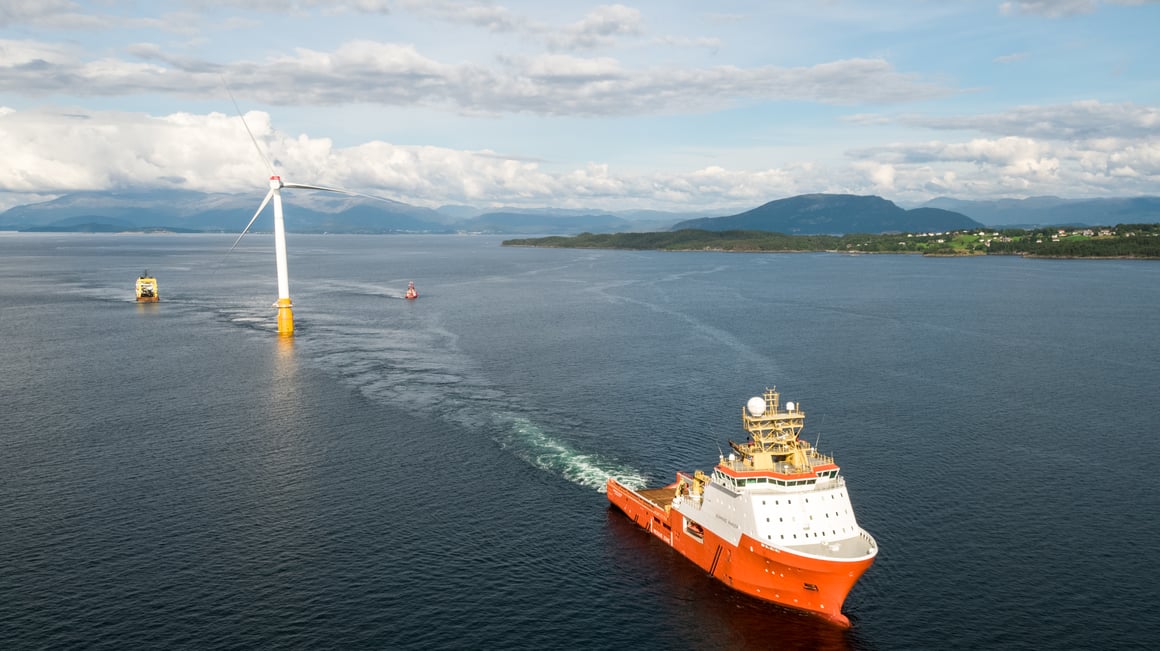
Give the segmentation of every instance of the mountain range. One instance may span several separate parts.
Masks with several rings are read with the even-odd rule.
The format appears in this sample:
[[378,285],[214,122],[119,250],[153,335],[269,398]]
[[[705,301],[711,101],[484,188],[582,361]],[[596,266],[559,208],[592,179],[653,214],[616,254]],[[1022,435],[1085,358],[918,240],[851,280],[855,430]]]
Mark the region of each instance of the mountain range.
[[[880,197],[837,194],[809,194],[775,200],[744,212],[720,217],[720,211],[671,212],[638,210],[614,211],[549,208],[510,208],[482,209],[470,206],[452,205],[431,209],[389,200],[314,192],[288,192],[284,197],[286,226],[291,232],[376,233],[442,233],[465,232],[530,235],[626,232],[653,232],[689,228],[712,230],[763,230],[794,234],[822,234],[942,231],[1011,225],[1114,225],[1120,223],[1160,223],[1160,197],[1071,200],[1047,197],[1018,200],[974,201],[940,198],[908,210]],[[81,231],[107,232],[148,230],[240,232],[260,203],[261,193],[229,194],[175,190],[153,191],[72,192],[48,201],[17,206],[0,213],[0,230]],[[272,230],[269,207],[254,225],[257,230]]]
[[974,201],[940,197],[924,203],[924,207],[939,208],[959,212],[993,227],[1086,226],[1143,223],[1160,223],[1160,197],[1105,198],[1089,199],[1067,199],[1051,196],[1042,196],[1023,199],[1004,199],[984,201]]
[[[283,195],[285,227],[293,232],[372,233],[434,233],[479,232],[505,234],[531,234],[663,230],[676,221],[708,214],[704,212],[605,211],[549,208],[506,208],[489,211],[466,206],[448,206],[433,210],[390,200],[316,192],[287,192]],[[261,194],[229,194],[172,190],[164,191],[73,192],[48,201],[16,206],[0,214],[0,230],[75,231],[112,232],[130,230],[152,230],[240,232],[261,202]],[[272,230],[271,208],[255,224],[257,230]]]
[[772,201],[751,210],[730,216],[688,220],[677,223],[671,230],[698,229],[714,231],[743,230],[771,231],[791,235],[807,235],[898,232],[938,232],[981,228],[985,225],[957,212],[929,207],[906,210],[881,197],[840,194],[808,194]]

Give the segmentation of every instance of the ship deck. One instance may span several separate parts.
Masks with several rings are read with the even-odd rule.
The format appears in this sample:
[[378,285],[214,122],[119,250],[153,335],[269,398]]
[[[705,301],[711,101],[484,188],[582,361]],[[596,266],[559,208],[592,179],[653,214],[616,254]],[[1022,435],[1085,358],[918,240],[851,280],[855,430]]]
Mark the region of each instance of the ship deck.
[[635,491],[638,494],[663,509],[671,504],[675,495],[673,487],[661,487],[663,488],[643,489]]
[[801,545],[785,546],[784,549],[815,556],[837,559],[852,559],[863,558],[876,549],[876,541],[865,532],[861,532],[853,537],[839,540]]

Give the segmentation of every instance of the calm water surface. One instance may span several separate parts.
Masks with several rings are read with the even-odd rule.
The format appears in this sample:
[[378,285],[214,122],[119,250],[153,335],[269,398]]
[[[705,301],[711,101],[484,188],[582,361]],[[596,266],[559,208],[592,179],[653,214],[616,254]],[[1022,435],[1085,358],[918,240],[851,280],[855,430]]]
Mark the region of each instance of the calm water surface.
[[[1160,636],[1151,566],[1160,551],[1157,388],[1160,384],[1160,263],[1148,262],[544,250],[500,247],[497,237],[290,235],[290,277],[298,329],[292,342],[275,336],[272,238],[256,235],[223,260],[232,237],[212,235],[6,235],[0,244],[0,648],[683,648],[1145,648]],[[728,439],[744,440],[738,414],[746,399],[773,384],[808,411],[805,435],[842,465],[860,522],[879,539],[881,555],[846,601],[849,632],[734,594],[608,508],[600,487],[610,474],[639,485],[668,483],[677,470],[709,469]],[[146,268],[160,280],[161,303],[136,305],[132,280]],[[422,294],[415,303],[400,299],[409,279]]]

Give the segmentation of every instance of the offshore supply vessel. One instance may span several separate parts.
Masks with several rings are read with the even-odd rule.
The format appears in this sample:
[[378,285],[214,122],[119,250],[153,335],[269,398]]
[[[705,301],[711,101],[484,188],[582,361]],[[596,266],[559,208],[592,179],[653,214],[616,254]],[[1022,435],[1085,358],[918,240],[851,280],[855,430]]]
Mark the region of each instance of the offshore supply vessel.
[[136,299],[139,302],[157,302],[159,298],[158,288],[156,279],[148,274],[147,269],[137,280],[135,285]]
[[750,437],[744,444],[730,442],[732,453],[721,456],[711,474],[677,472],[676,481],[661,488],[634,490],[610,477],[606,485],[608,500],[636,523],[725,584],[752,597],[815,614],[845,628],[851,624],[841,610],[848,592],[873,562],[879,549],[874,538],[858,525],[843,477],[832,457],[821,454],[799,436],[806,416],[800,406],[788,401],[782,407],[777,389],[767,389],[763,396],[751,398],[742,409],[742,422]]

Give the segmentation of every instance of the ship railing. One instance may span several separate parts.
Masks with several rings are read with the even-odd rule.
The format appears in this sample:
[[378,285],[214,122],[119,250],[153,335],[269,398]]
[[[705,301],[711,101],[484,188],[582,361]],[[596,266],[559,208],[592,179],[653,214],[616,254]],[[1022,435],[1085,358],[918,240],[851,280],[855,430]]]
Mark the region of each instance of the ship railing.
[[[733,461],[725,460],[722,465],[724,465],[735,471],[742,472],[751,472],[759,469],[747,464],[744,459],[734,459]],[[811,466],[822,466],[836,463],[832,456],[811,452],[808,457]],[[795,474],[796,467],[784,461],[776,463],[773,471],[785,474]],[[769,470],[769,468],[760,468],[760,470]],[[803,470],[802,472],[810,472],[813,470]]]

